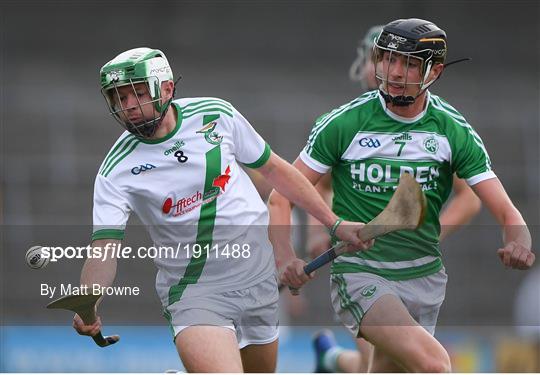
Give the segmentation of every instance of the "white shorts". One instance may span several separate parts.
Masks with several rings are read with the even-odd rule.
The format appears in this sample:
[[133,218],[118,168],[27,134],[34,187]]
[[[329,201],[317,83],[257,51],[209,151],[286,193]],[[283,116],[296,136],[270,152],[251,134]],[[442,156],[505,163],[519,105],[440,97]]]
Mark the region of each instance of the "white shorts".
[[399,298],[414,319],[430,333],[434,334],[439,311],[445,296],[447,276],[443,267],[439,272],[424,277],[399,281],[391,281],[371,273],[347,273],[331,275],[331,296],[333,308],[343,324],[348,328],[353,335],[357,338],[362,318],[375,302],[384,295],[391,294]]
[[253,344],[266,344],[275,341],[278,337],[278,326],[279,322],[278,313],[278,290],[276,277],[272,275],[271,277],[260,283],[251,287],[228,292],[212,294],[206,294],[202,296],[183,298],[165,309],[164,315],[169,321],[175,339],[180,332],[186,328],[199,325],[219,326],[230,329],[235,332],[240,349]]

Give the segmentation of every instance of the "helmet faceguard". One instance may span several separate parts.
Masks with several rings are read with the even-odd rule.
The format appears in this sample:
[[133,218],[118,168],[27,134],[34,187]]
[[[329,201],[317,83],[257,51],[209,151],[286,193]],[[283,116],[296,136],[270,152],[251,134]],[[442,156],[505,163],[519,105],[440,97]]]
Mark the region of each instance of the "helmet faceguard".
[[[416,98],[423,94],[427,88],[433,84],[440,75],[428,81],[432,68],[437,64],[444,64],[447,52],[445,32],[430,22],[417,19],[407,19],[394,21],[385,26],[375,43],[373,57],[380,91],[385,100],[397,106],[407,106],[415,102]],[[404,80],[399,82],[390,80],[390,62],[384,66],[383,60],[391,61],[402,56],[406,59]],[[409,70],[413,61],[414,69],[419,68],[420,78],[417,82],[407,82]],[[388,85],[403,86],[403,95],[391,96],[388,91]],[[413,95],[406,95],[406,88],[412,85],[419,87],[417,93]]]
[[[165,55],[160,51],[147,48],[137,48],[125,52],[119,55],[102,67],[100,72],[101,80],[101,90],[111,113],[121,126],[133,134],[141,138],[149,138],[153,136],[166,114],[174,97],[174,92],[170,99],[162,103],[161,83],[174,79],[173,75]],[[131,120],[128,111],[135,108],[125,108],[122,103],[119,87],[129,87],[137,101],[137,106],[143,118],[135,122]],[[151,99],[144,102],[140,101],[136,86],[140,89],[140,84],[144,84]]]
[[366,82],[366,73],[365,68],[373,59],[372,52],[373,54],[373,48],[375,41],[383,29],[383,25],[377,25],[370,28],[363,38],[361,39],[357,48],[357,57],[353,62],[349,70],[349,76],[352,81],[359,82],[364,91],[374,88],[368,86],[368,82]]

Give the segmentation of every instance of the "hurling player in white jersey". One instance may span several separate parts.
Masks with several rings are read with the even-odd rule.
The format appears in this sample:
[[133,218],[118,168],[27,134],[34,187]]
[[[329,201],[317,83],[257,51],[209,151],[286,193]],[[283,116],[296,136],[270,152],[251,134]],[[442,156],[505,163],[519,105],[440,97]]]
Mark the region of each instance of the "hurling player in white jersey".
[[[148,48],[136,48],[120,54],[101,68],[101,88],[112,115],[126,130],[113,146],[103,162],[95,181],[92,246],[104,248],[113,245],[118,247],[124,236],[124,229],[130,214],[136,213],[147,229],[155,246],[182,250],[163,254],[154,260],[158,270],[156,289],[163,306],[163,315],[168,319],[180,357],[186,369],[191,372],[271,372],[275,371],[277,352],[277,307],[278,291],[272,247],[268,239],[268,216],[267,209],[241,165],[257,169],[273,187],[328,226],[336,236],[366,250],[374,243],[360,241],[357,234],[363,223],[342,222],[328,207],[307,179],[293,167],[274,153],[243,116],[228,102],[215,98],[194,98],[174,100],[175,85],[168,61],[161,51]],[[99,284],[103,287],[112,285],[116,274],[117,259],[87,259],[81,274],[81,285]],[[73,327],[82,335],[94,335],[101,328],[101,320],[87,327],[76,314]]]
[[[343,324],[357,337],[362,337],[375,346],[369,370],[375,372],[451,372],[449,354],[433,336],[438,312],[444,298],[446,278],[438,245],[440,232],[439,212],[451,189],[454,172],[466,181],[503,228],[503,245],[496,253],[505,267],[528,270],[535,261],[530,234],[526,224],[493,171],[485,148],[480,138],[455,109],[427,90],[442,74],[447,50],[445,32],[431,22],[418,19],[400,19],[387,24],[376,39],[374,60],[379,91],[371,91],[318,119],[307,144],[294,165],[315,185],[331,167],[334,187],[333,210],[344,218],[360,218],[366,223],[384,209],[402,172],[412,173],[423,187],[428,204],[425,223],[415,232],[400,231],[380,237],[372,249],[338,257],[333,263],[331,271],[332,304]],[[309,278],[300,271],[305,263],[296,257],[293,248],[283,239],[273,242],[277,262],[286,265],[280,280],[286,285],[299,289]],[[274,191],[270,199],[271,225],[284,225],[290,222],[290,201]]]
[[[348,373],[367,372],[369,368],[370,360],[373,350],[373,346],[363,338],[356,338],[357,350],[347,350],[338,346],[332,332],[325,329],[314,335],[313,344],[316,354],[316,372],[344,372]],[[466,224],[481,210],[481,202],[464,180],[459,178],[454,173],[453,184],[453,196],[447,203],[445,208],[440,216],[441,232],[439,236],[440,242],[461,226]],[[372,91],[378,88],[373,59],[373,47],[376,39],[383,29],[383,25],[377,25],[370,28],[361,40],[357,49],[357,56],[351,65],[349,75],[351,81],[359,82],[363,91]],[[328,234],[314,218],[309,215],[308,238],[308,250],[313,259],[331,246]],[[315,187],[330,206],[332,198],[331,176],[328,172]]]

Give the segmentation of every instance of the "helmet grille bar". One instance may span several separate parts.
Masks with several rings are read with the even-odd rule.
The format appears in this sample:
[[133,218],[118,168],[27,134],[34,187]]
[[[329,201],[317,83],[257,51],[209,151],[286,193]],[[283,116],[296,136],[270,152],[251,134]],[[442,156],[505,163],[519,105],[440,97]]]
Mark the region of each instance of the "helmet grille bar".
[[[127,85],[131,87],[135,96],[137,103],[135,106],[129,107],[125,107],[121,101],[117,83],[113,82],[113,87],[107,90],[101,90],[109,106],[110,113],[123,128],[136,136],[142,138],[151,138],[155,133],[166,113],[169,105],[172,101],[172,97],[167,103],[167,107],[160,113],[155,106],[161,101],[161,97],[153,98],[150,101],[142,103],[136,94],[135,84],[144,82],[138,81],[134,81],[130,79]],[[146,106],[150,104],[153,112],[153,119],[145,120],[139,123],[136,123],[131,120],[128,115],[128,111],[131,109],[136,108],[143,114],[143,106]],[[114,102],[114,98],[111,96],[116,96],[118,107]],[[147,86],[148,88],[148,82],[145,82]]]

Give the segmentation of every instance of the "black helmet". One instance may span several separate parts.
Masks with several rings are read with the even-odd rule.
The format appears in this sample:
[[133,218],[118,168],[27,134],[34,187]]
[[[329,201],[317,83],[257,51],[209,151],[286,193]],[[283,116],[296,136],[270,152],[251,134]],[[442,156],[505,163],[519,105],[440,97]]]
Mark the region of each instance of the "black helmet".
[[409,96],[401,96],[391,97],[384,89],[384,83],[389,80],[377,71],[377,78],[381,83],[381,91],[386,100],[391,102],[396,105],[408,105],[413,103],[415,99],[425,91],[436,79],[426,83],[426,81],[432,68],[435,64],[444,64],[447,52],[446,33],[432,22],[419,19],[413,18],[393,21],[385,25],[381,33],[375,43],[375,49],[374,53],[375,63],[380,62],[385,52],[396,53],[404,55],[409,59],[416,58],[421,61],[420,71],[421,73],[421,82],[405,82],[409,84],[418,84],[420,87],[420,91],[415,97]]

